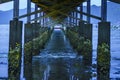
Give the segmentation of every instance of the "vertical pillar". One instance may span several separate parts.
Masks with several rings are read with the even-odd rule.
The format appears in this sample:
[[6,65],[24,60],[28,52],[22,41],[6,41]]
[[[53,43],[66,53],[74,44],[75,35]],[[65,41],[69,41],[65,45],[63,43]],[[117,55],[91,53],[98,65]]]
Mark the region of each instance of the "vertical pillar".
[[98,78],[97,76],[98,80],[109,80],[110,74],[110,57],[111,59],[110,54],[110,22],[100,22],[98,28],[98,44],[97,59],[97,70]]
[[[40,25],[39,27],[40,22],[39,24],[36,20],[35,23],[32,23],[33,31],[33,36],[34,38],[38,37],[39,33],[39,29]],[[35,6],[35,11],[39,10],[38,9],[38,6],[36,4]],[[36,13],[35,15],[35,19],[38,18],[38,14]]]
[[103,44],[101,43],[105,43],[109,45],[110,47],[110,22],[100,22],[98,26],[98,45]]
[[[27,0],[27,14],[31,13],[31,0]],[[31,16],[28,16],[27,18],[27,22],[30,22],[31,18]]]
[[[40,20],[39,21],[41,27],[42,22],[41,24],[42,20],[40,18]],[[39,17],[42,17],[41,12],[39,13]]]
[[70,23],[69,24],[70,17],[68,15],[67,20],[67,27],[71,26],[69,25]]
[[98,29],[98,43],[97,58],[97,71],[98,77],[97,75],[97,80],[109,80],[110,76],[110,58],[111,60],[110,53],[110,22],[107,22],[107,0],[102,0],[101,12],[102,22],[99,23],[98,26],[99,24]]
[[14,0],[14,5],[13,9],[14,7],[13,12],[13,18],[18,18],[19,16],[19,0]]
[[107,0],[102,0],[101,4],[102,2],[101,7],[101,14],[102,20],[103,22],[107,21]]
[[8,76],[9,80],[20,80],[20,76],[21,66],[21,58],[22,44],[22,26],[23,22],[22,21],[18,21],[18,19],[17,19],[19,16],[19,0],[14,0],[14,4],[13,15],[13,20],[10,21],[10,25],[9,40],[9,47],[8,62],[9,62],[8,65]]
[[[76,17],[75,22],[77,27],[78,23],[78,21],[77,23],[78,19],[77,21],[78,15],[77,11],[76,13],[75,11],[75,19]],[[76,9],[77,9],[77,8],[76,7]]]
[[73,10],[72,15],[73,19],[72,17],[73,28],[74,26],[74,22],[75,24],[74,19],[74,11]]
[[34,38],[38,37],[39,35],[40,24],[38,23],[32,23],[31,26],[32,24],[33,33],[32,37],[33,35],[33,39]]
[[84,59],[84,64],[87,65],[92,65],[92,24],[86,23],[88,24],[84,24],[84,31],[83,29],[84,33],[85,42],[86,42],[88,43],[84,44],[84,51],[83,55],[84,53],[83,61]]
[[[83,12],[83,4],[81,4],[80,7],[80,11]],[[83,14],[80,14],[80,19],[83,20]]]
[[45,15],[43,11],[43,26],[44,28],[45,18],[44,20],[44,15]]
[[25,45],[24,50],[24,75],[26,79],[27,80],[32,80],[32,58],[33,44],[33,40],[32,42],[33,36],[33,28],[31,23],[27,23],[26,25],[25,23],[25,30],[24,28],[25,32],[24,30],[25,36],[24,34],[25,39],[24,37],[25,41],[24,39],[25,42],[24,47]]
[[[69,23],[70,27],[72,27],[72,23],[70,22],[72,22],[72,18],[70,17],[69,18]],[[69,15],[71,16],[71,14]]]
[[[87,14],[90,14],[91,10],[90,9],[90,0],[88,0],[87,3]],[[89,24],[90,22],[90,16],[87,16],[87,20]]]
[[[35,6],[35,11],[39,10],[38,9],[38,6],[36,4]],[[35,19],[38,18],[38,13],[35,14]],[[37,20],[34,22],[37,23]]]
[[[22,44],[22,21],[15,20],[11,20],[13,21],[10,21],[10,26],[9,41],[9,55],[8,59],[9,65],[8,63],[9,68],[8,69],[9,79],[12,80],[20,80],[20,76],[21,64],[21,58]],[[17,51],[15,53],[11,51]],[[16,56],[19,56],[17,59]],[[17,66],[14,66],[15,65]]]
[[90,40],[92,43],[92,24],[87,23],[89,24],[84,24],[84,28],[85,26],[84,30],[84,34],[85,38]]
[[33,38],[33,28],[31,23],[27,23],[26,25],[25,23],[25,32],[24,30],[25,34],[25,43],[26,43],[32,40]]
[[80,21],[79,24],[79,30],[78,28],[79,35],[83,37],[84,35],[84,27],[85,23],[82,21]]

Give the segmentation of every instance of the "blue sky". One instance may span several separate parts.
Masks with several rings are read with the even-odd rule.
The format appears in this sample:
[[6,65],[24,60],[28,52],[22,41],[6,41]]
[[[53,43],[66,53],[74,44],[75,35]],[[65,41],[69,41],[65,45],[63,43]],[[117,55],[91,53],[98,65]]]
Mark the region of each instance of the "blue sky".
[[[13,8],[13,2],[7,2],[9,3],[0,4],[0,10],[7,11],[5,10],[9,10]],[[19,0],[20,2],[20,9],[26,8],[27,2],[27,0]],[[91,5],[95,5],[100,6],[101,4],[101,0],[91,0]],[[34,7],[34,4],[32,4],[32,7]],[[85,2],[84,5],[86,5]]]

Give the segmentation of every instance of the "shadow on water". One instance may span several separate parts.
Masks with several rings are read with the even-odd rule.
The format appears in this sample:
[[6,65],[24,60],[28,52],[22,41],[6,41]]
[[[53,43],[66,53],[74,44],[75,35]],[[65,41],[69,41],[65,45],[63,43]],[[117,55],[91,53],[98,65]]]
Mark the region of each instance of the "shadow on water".
[[91,71],[89,67],[85,67],[82,63],[82,57],[77,57],[76,53],[73,50],[69,43],[69,42],[65,36],[63,31],[58,29],[56,30],[54,30],[52,35],[51,38],[46,46],[46,48],[39,54],[41,55],[35,56],[33,58],[33,62],[32,66],[33,74],[33,80],[90,80],[91,76]]
[[33,61],[33,80],[90,80],[91,76],[91,72],[90,72],[89,68],[85,68],[82,63],[80,58],[65,58],[61,57],[63,58],[41,58],[37,59],[39,58],[34,58]]

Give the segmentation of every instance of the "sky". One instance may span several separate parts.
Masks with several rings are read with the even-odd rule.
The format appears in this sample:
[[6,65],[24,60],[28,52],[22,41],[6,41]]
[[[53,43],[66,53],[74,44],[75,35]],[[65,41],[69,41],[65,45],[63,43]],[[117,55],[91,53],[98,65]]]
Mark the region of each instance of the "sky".
[[[0,4],[0,10],[5,11],[12,9],[13,9],[13,1],[9,2],[3,4]],[[19,0],[20,2],[20,9],[22,9],[26,8],[27,4],[27,0]],[[100,6],[101,4],[101,0],[91,0],[91,5],[95,5]],[[32,3],[31,7],[33,7],[34,9],[34,4]],[[83,4],[86,5],[86,3]]]

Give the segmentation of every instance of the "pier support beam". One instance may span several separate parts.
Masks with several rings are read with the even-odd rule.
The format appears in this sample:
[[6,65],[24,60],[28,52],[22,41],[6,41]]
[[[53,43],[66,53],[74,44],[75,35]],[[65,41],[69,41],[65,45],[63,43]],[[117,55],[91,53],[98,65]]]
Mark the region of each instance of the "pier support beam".
[[25,32],[24,30],[25,34],[24,37],[25,35],[25,41],[24,39],[25,43],[31,41],[33,38],[33,28],[31,23],[27,23],[26,25],[25,23]]
[[102,2],[101,7],[101,12],[102,22],[99,23],[98,30],[98,46],[97,50],[98,48],[97,53],[97,71],[98,77],[97,75],[97,80],[109,80],[110,74],[110,61],[111,57],[110,52],[110,22],[107,22],[107,0],[100,0],[102,1],[101,4]]
[[[87,14],[90,14],[91,13],[91,9],[90,4],[91,4],[91,0],[88,0],[87,3]],[[87,16],[87,20],[89,24],[90,22],[90,16]]]
[[83,54],[84,54],[83,61],[84,59],[84,64],[87,65],[92,65],[92,24],[88,23],[86,24],[84,24],[84,31],[83,29],[84,33],[83,31],[84,35],[83,37],[85,38],[84,47],[85,50]]
[[22,24],[23,22],[22,21],[18,21],[18,19],[13,19],[15,20],[10,21],[10,26],[9,41],[9,50],[8,63],[9,61],[8,68],[9,66],[8,70],[9,78],[11,80],[20,80],[20,76],[21,64],[21,58],[22,44]]
[[[72,22],[72,18],[70,17],[69,18],[69,27],[72,27],[72,23],[70,22]],[[71,14],[69,15],[71,16]]]
[[109,80],[110,74],[110,57],[111,59],[110,54],[110,22],[101,22],[99,23],[98,32],[98,44],[97,59],[97,71],[98,77],[97,75],[97,80]]
[[86,24],[84,24],[84,32],[85,38],[90,39],[88,40],[92,41],[92,24],[88,23]]
[[9,40],[9,44],[10,48],[14,49],[16,47],[16,43],[21,44],[22,42],[22,26],[23,22],[21,21],[16,20],[12,20],[11,22],[10,20],[10,32],[9,36],[10,36]]
[[85,23],[82,21],[79,22],[79,27],[78,31],[80,36],[84,36],[84,27]]
[[40,24],[38,23],[32,23],[33,31],[33,37],[35,38],[39,36],[40,26]]
[[98,45],[103,44],[101,43],[105,43],[109,45],[110,47],[110,22],[100,22],[98,25]]
[[[81,4],[80,7],[80,11],[83,12],[83,4]],[[80,14],[80,19],[83,20],[83,14]]]
[[24,34],[25,38],[24,36],[25,41],[24,39],[25,43],[25,44],[24,47],[25,45],[24,50],[24,75],[26,79],[27,80],[32,80],[32,58],[33,44],[33,40],[32,42],[33,36],[33,28],[31,23],[27,23],[26,25],[25,23],[25,32],[24,30],[25,36]]
[[[38,9],[38,6],[36,4],[35,6],[35,11],[39,10]],[[39,18],[38,17],[38,13],[35,14],[35,19]],[[37,23],[37,20],[34,22]]]
[[[27,14],[31,13],[31,0],[27,0]],[[31,16],[28,16],[27,19],[28,24],[29,23],[31,19]]]
[[83,55],[83,60],[84,64],[88,66],[92,64],[92,24],[87,23],[86,25],[85,22],[81,21],[79,23],[79,28],[78,32],[79,30],[80,41],[78,42],[82,43],[78,46],[81,46],[81,50],[80,50],[79,54]]
[[[78,21],[79,20],[75,19],[75,22],[76,26],[75,24],[76,28],[78,25]],[[75,18],[77,18],[78,17],[78,13],[76,11],[75,13]],[[77,8],[76,9],[77,11]]]

